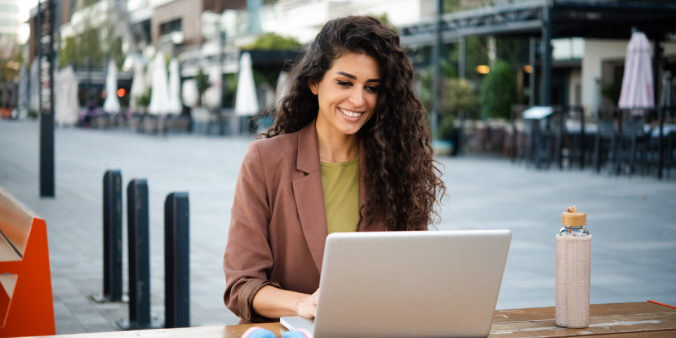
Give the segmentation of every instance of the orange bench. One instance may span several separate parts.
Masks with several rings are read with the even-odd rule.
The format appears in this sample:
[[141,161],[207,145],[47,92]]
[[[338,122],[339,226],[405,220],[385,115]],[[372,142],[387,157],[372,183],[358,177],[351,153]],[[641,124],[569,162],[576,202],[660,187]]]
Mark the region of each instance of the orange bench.
[[9,119],[10,117],[11,119],[12,110],[11,108],[0,108],[0,117]]
[[55,335],[55,330],[53,304],[46,223],[2,188],[0,186],[0,337],[9,337],[35,335]]

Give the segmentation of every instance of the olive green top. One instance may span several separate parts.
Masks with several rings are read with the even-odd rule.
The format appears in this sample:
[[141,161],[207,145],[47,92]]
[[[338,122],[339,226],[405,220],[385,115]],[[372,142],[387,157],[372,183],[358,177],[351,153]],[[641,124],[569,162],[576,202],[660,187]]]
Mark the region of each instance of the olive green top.
[[328,233],[339,232],[356,232],[360,217],[359,172],[359,157],[354,159],[346,162],[333,163],[321,162],[321,172],[322,184],[326,215],[327,221]]

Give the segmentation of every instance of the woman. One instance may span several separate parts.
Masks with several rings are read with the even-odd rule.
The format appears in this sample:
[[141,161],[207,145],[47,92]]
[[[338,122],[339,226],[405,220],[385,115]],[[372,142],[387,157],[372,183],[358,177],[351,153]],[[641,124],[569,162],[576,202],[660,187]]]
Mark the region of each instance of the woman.
[[328,233],[342,231],[397,231],[426,230],[438,215],[434,208],[446,191],[433,159],[426,111],[413,90],[413,67],[400,45],[398,35],[375,18],[353,16],[328,21],[289,76],[288,92],[275,113],[276,122],[263,139],[251,143],[244,158],[237,182],[224,261],[226,280],[225,305],[242,319],[240,323],[277,321],[279,317],[299,315],[314,318],[325,241]]

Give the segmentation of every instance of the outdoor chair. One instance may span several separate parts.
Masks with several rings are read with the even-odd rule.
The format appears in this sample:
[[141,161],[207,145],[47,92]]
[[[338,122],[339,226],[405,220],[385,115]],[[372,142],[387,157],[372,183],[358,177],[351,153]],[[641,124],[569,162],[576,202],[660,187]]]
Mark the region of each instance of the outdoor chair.
[[[671,168],[676,167],[676,132],[672,132],[663,136],[663,146],[662,150],[663,154],[663,170],[666,170],[666,177],[670,179],[670,174]],[[653,136],[650,140],[649,150],[647,160],[651,169],[654,168],[653,172],[657,172],[659,169],[659,139]]]
[[[219,122],[218,115],[204,108],[194,108],[192,112],[192,117],[194,126],[193,129],[195,133],[206,134],[210,134],[214,133],[215,128],[219,129]],[[216,129],[215,134],[219,132]]]
[[94,119],[94,127],[96,128],[103,129],[107,129],[110,127],[111,123],[110,117],[106,115],[102,115],[104,116],[99,116]]
[[594,144],[596,131],[593,127],[591,131],[585,120],[585,113],[582,107],[570,107],[568,111],[569,114],[564,126],[566,133],[565,143],[567,147],[568,164],[571,168],[575,165],[579,165],[579,168],[582,169],[592,162],[592,145]]
[[142,117],[138,115],[133,115],[129,120],[129,127],[131,131],[135,131],[136,132],[140,131],[142,122]]
[[617,146],[617,161],[615,169],[618,173],[623,171],[632,176],[636,164],[640,164],[643,168],[647,167],[648,136],[644,131],[644,121],[640,118],[624,121],[622,130],[619,134]]
[[527,165],[532,158],[532,139],[533,135],[532,135],[534,120],[522,120],[522,130],[517,132],[517,142],[516,161],[525,160]]
[[612,169],[615,163],[616,153],[616,149],[617,133],[616,133],[613,120],[599,120],[597,126],[598,126],[594,149],[593,162],[594,167],[597,173],[599,172],[601,167],[605,162],[609,163],[611,169],[608,173],[612,173]]
[[552,142],[554,142],[554,156],[556,157],[557,165],[561,167],[563,166],[564,160],[570,166],[571,159],[571,155],[569,143],[569,134],[565,122],[560,119],[560,116],[554,116],[550,121],[550,129],[552,136]]
[[174,116],[172,119],[173,124],[172,125],[172,129],[177,132],[184,132],[188,133],[190,130],[190,118],[184,115],[177,115],[179,116]]
[[127,121],[126,117],[124,113],[119,113],[115,115],[115,122],[116,126],[121,127],[126,127],[127,123]]
[[552,154],[554,137],[555,137],[551,129],[551,123],[550,118],[545,118],[545,119],[537,121],[534,124],[536,128],[534,132],[536,143],[533,145],[534,149],[534,163],[536,168],[549,167],[553,158]]

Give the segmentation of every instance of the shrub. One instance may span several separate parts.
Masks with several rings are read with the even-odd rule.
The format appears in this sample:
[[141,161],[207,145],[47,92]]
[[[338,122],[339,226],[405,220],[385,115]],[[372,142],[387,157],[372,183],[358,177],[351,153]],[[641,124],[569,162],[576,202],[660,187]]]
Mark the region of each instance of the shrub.
[[516,103],[517,99],[517,93],[516,78],[514,72],[507,62],[501,61],[497,61],[485,77],[482,84],[479,101],[480,105],[481,114],[483,118],[510,118],[511,108],[512,104]]

